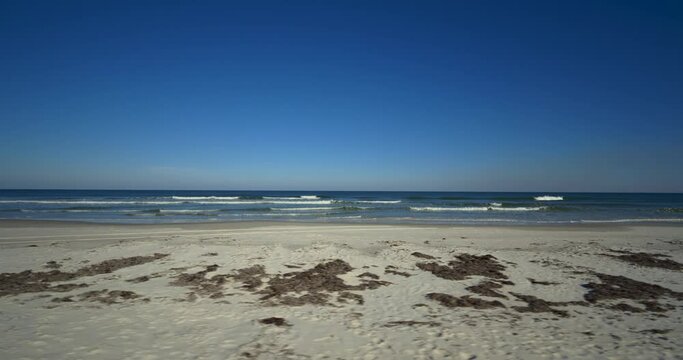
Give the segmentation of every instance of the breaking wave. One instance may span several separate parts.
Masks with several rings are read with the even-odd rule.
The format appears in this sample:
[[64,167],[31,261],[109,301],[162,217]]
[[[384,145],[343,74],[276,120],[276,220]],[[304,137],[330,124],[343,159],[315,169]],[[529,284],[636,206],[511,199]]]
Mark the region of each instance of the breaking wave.
[[355,200],[350,202],[354,203],[371,204],[394,204],[401,203],[401,200]]
[[323,211],[340,209],[342,208],[336,207],[299,207],[295,208],[270,208],[271,210],[278,211]]
[[171,198],[175,200],[236,200],[240,198],[239,196],[172,196]]
[[317,200],[321,198],[315,195],[301,195],[303,196],[291,197],[274,197],[264,196],[263,199],[276,200]]
[[489,211],[537,211],[545,209],[545,207],[521,207],[507,208],[492,206],[487,207],[410,207],[410,211],[425,211],[436,212],[457,211],[466,212]]
[[565,199],[561,196],[554,196],[548,195],[545,195],[541,196],[537,196],[533,198],[537,201],[561,201]]

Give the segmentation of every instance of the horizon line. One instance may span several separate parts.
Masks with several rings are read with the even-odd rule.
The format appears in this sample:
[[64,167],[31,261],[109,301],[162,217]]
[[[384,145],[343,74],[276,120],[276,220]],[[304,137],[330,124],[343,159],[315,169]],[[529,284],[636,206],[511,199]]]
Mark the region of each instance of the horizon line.
[[497,190],[493,191],[471,190],[458,191],[454,190],[319,190],[278,190],[256,189],[249,190],[231,189],[142,189],[112,189],[90,188],[0,188],[0,191],[169,191],[167,192],[177,191],[212,192],[210,191],[221,192],[293,192],[373,192],[396,193],[422,192],[427,193],[433,192],[452,193],[557,193],[570,194],[593,193],[616,194],[674,194],[678,195],[683,194],[683,192],[667,192],[645,191],[550,191],[546,190],[532,191],[503,191]]

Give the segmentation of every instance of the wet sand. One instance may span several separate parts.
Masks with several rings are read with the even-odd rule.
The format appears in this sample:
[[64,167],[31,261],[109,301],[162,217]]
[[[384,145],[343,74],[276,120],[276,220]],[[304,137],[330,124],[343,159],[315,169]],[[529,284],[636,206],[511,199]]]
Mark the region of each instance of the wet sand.
[[607,226],[601,225],[490,227],[271,223],[229,223],[153,225],[124,225],[0,220],[0,358],[87,358],[328,359],[553,358],[681,358],[683,343],[683,227],[670,225]]

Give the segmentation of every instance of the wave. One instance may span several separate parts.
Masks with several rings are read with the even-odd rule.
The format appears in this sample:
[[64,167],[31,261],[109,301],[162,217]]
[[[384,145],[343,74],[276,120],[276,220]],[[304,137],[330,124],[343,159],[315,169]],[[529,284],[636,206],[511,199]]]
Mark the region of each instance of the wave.
[[175,200],[236,200],[240,198],[239,196],[172,196],[171,198]]
[[339,207],[300,207],[296,208],[270,208],[271,210],[278,211],[322,211],[331,210],[342,209]]
[[683,218],[637,218],[635,219],[624,219],[602,220],[583,220],[573,221],[571,222],[588,223],[625,223],[648,222],[683,222]]
[[320,198],[319,196],[313,195],[301,195],[303,196],[291,197],[273,197],[265,196],[261,198],[263,199],[278,200],[319,200]]
[[326,218],[327,220],[334,219],[358,219],[362,218],[362,215],[353,215],[349,216],[331,216]]
[[0,200],[0,203],[18,203],[41,204],[88,204],[92,205],[99,204],[109,204],[113,205],[124,204],[156,204],[160,205],[171,204],[178,204],[183,202],[173,201],[111,201],[89,200]]
[[307,201],[285,200],[239,200],[235,201],[215,202],[217,201],[209,202],[192,202],[195,204],[224,204],[228,205],[253,204],[280,204],[303,205],[327,205],[332,204],[332,200],[315,200]]
[[681,213],[683,213],[683,208],[662,208],[664,209],[660,209],[657,211],[664,212]]
[[394,204],[401,203],[401,200],[355,200],[353,201],[335,201],[338,202],[349,202],[354,203],[373,204]]
[[491,206],[487,207],[410,207],[410,211],[418,211],[439,212],[454,211],[467,212],[490,211],[537,211],[545,209],[545,207],[518,207],[510,208],[496,207]]
[[538,196],[534,197],[534,200],[539,201],[561,201],[565,199],[561,196],[554,196],[548,195],[544,195],[542,196]]
[[308,201],[302,200],[297,201],[279,200],[256,200],[212,201],[102,201],[80,200],[0,200],[0,203],[16,203],[39,204],[51,204],[98,205],[165,205],[188,204],[211,205],[220,205],[263,204],[291,204],[295,205],[300,204],[315,204],[320,205],[327,204],[331,204],[333,200],[312,200]]
[[217,210],[217,211],[224,212],[229,212],[233,213],[238,212],[270,212],[272,208],[266,207],[252,207],[250,208],[225,208]]
[[175,210],[167,209],[149,209],[147,210],[127,210],[129,215],[145,215],[166,216],[181,215],[204,216],[208,216],[215,215],[215,211],[216,212],[220,210],[182,209]]

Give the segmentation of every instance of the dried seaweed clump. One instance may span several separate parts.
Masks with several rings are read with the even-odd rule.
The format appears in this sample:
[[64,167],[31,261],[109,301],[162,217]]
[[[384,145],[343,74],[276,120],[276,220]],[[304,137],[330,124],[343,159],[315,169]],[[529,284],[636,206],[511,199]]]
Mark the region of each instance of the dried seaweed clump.
[[496,300],[490,301],[485,300],[468,296],[456,297],[451,295],[440,293],[430,293],[425,296],[429,299],[437,301],[442,305],[448,307],[471,307],[477,309],[487,309],[499,307],[505,307],[502,303]]
[[436,259],[435,257],[430,255],[418,252],[414,252],[410,255],[420,258],[427,259]]
[[[120,303],[124,301],[137,299],[141,297],[141,296],[132,291],[122,290],[112,290],[105,289],[90,291],[78,295],[78,300],[83,301],[98,302],[109,305]],[[51,302],[74,302],[73,297],[75,296],[66,296],[68,297],[57,298],[53,298]]]
[[271,317],[269,318],[259,319],[259,323],[268,325],[283,326],[291,326],[284,318],[276,317]]
[[215,264],[206,266],[204,270],[194,273],[182,273],[176,276],[171,285],[188,287],[192,290],[194,296],[198,295],[207,296],[214,299],[224,297],[223,290],[225,285],[229,279],[242,283],[242,288],[253,291],[264,283],[262,279],[267,276],[264,266],[260,265],[254,265],[247,268],[235,270],[233,274],[217,274],[207,278],[207,274],[217,270],[219,266]]
[[614,252],[620,253],[624,255],[614,255],[604,254],[607,256],[615,258],[635,265],[647,267],[652,267],[679,271],[683,269],[683,264],[682,264],[670,259],[661,259],[669,256],[662,254],[654,254],[642,252],[635,252],[611,250]]
[[466,290],[470,291],[477,294],[484,296],[502,298],[507,298],[507,296],[495,290],[503,287],[503,285],[499,283],[491,281],[485,281],[476,285],[467,287]]
[[70,291],[76,288],[89,286],[86,284],[65,284],[53,285],[52,282],[59,282],[70,281],[78,278],[113,272],[126,267],[138,265],[149,262],[168,256],[168,254],[155,254],[151,256],[139,256],[108,260],[79,269],[74,272],[65,272],[58,270],[54,270],[46,272],[35,272],[28,270],[17,273],[4,273],[0,274],[0,297],[4,296],[47,291],[58,292],[65,292]]
[[421,325],[432,327],[441,326],[441,323],[437,322],[429,321],[428,322],[422,321],[407,320],[403,320],[401,321],[390,321],[383,325],[383,327],[409,326],[423,326]]
[[515,293],[510,293],[518,299],[527,303],[527,306],[513,306],[512,308],[519,312],[528,312],[539,313],[548,312],[563,317],[567,317],[569,316],[567,311],[552,308],[552,306],[568,306],[570,305],[585,306],[589,305],[585,302],[581,301],[557,302],[553,302],[544,300],[531,295],[526,295]]
[[204,270],[194,273],[182,273],[176,276],[174,281],[171,282],[171,285],[178,286],[183,286],[191,288],[196,293],[202,295],[207,295],[212,298],[217,298],[222,297],[223,284],[227,281],[227,275],[215,275],[209,278],[206,277],[207,273],[217,270],[218,266],[217,264],[207,266]]
[[621,276],[616,276],[598,273],[594,274],[601,280],[601,283],[591,282],[582,286],[590,290],[584,296],[585,300],[591,303],[595,303],[603,301],[627,299],[639,301],[646,308],[642,309],[625,304],[618,304],[608,307],[612,309],[633,312],[645,311],[656,312],[665,312],[671,309],[671,306],[661,305],[656,301],[662,297],[668,297],[683,301],[683,293],[673,291],[667,288],[654,284],[645,283]]
[[582,285],[590,291],[584,295],[585,300],[591,303],[595,303],[603,300],[622,299],[645,300],[655,300],[665,296],[680,300],[683,300],[683,293],[673,291],[658,285],[646,283],[634,280],[621,276],[616,276],[599,273],[594,274],[603,282],[599,283],[592,282]]
[[81,276],[91,276],[101,274],[110,273],[123,268],[139,265],[150,262],[167,257],[169,255],[167,254],[154,253],[156,254],[149,256],[137,256],[125,258],[106,260],[100,263],[94,264],[80,269],[75,273]]
[[439,264],[435,262],[427,263],[417,263],[416,266],[422,270],[431,272],[438,277],[450,280],[464,280],[469,276],[478,275],[496,279],[507,279],[508,277],[502,272],[507,268],[499,263],[495,257],[491,255],[486,255],[480,256],[468,254],[461,254],[456,256],[456,260],[450,261],[447,266]]
[[277,276],[271,279],[264,290],[258,292],[263,295],[260,300],[269,300],[275,304],[296,306],[307,304],[327,305],[329,298],[329,293],[373,289],[391,284],[383,281],[362,278],[360,285],[347,285],[338,275],[345,274],[353,269],[349,264],[338,259],[319,264],[311,269],[299,272],[292,272]]

